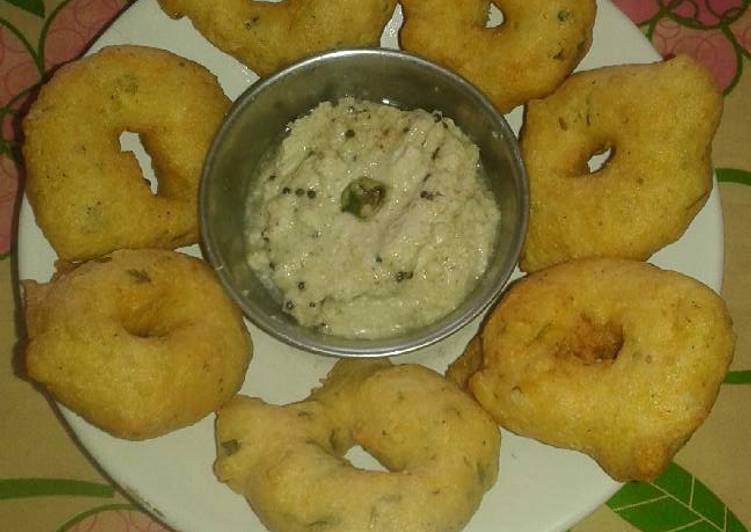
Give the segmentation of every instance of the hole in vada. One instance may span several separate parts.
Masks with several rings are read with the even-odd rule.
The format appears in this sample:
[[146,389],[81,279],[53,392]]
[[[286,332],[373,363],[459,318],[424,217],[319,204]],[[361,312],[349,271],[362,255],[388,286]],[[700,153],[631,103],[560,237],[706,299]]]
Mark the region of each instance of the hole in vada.
[[581,315],[579,319],[570,330],[568,337],[559,344],[556,356],[565,358],[574,357],[580,360],[586,365],[591,365],[615,361],[624,343],[622,325],[613,322],[597,323],[587,315]]
[[587,166],[590,173],[595,173],[602,169],[612,157],[614,153],[614,149],[610,146],[605,146],[596,150],[587,161]]
[[145,149],[141,141],[139,134],[125,130],[119,137],[121,151],[126,152],[132,152],[138,163],[145,183],[155,196],[158,192],[158,182],[154,175],[151,158]]
[[502,25],[504,21],[504,16],[502,12],[495,4],[496,3],[491,2],[489,8],[488,14],[485,26],[487,28],[496,28]]
[[381,471],[385,472],[389,469],[384,468],[374,457],[357,444],[348,450],[344,457],[355,467],[362,470],[377,471]]
[[167,336],[168,332],[168,325],[163,314],[163,309],[158,305],[150,304],[141,308],[131,309],[121,316],[121,322],[123,327],[128,334],[137,338],[150,339],[162,338]]

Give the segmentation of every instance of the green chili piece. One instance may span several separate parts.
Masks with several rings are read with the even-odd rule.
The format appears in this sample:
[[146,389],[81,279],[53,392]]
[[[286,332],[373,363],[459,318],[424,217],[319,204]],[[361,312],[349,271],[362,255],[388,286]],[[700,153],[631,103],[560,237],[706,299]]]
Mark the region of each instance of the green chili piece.
[[236,439],[225,441],[220,443],[226,455],[230,456],[234,454],[239,451],[240,445]]
[[386,195],[386,187],[383,183],[365,176],[363,176],[349,183],[343,191],[341,195],[341,211],[350,213],[361,219],[366,219],[372,217],[379,209],[382,205]]

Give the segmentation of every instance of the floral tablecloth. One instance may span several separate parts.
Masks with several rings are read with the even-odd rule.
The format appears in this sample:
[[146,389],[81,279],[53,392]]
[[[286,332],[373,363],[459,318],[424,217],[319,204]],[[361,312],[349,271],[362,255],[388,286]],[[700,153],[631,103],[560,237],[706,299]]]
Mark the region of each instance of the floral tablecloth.
[[[751,270],[751,13],[748,0],[615,0],[616,4],[640,27],[659,52],[666,56],[679,52],[688,53],[707,65],[725,95],[725,113],[712,150],[724,212],[726,249],[723,294],[728,303],[739,338],[735,358],[710,418],[676,457],[674,462],[655,483],[629,483],[586,519],[574,527],[575,532],[630,531],[746,531],[751,524],[751,289],[748,275]],[[22,377],[20,357],[21,330],[13,251],[22,172],[18,164],[19,124],[34,88],[62,63],[77,57],[105,26],[129,3],[124,0],[0,0],[0,281],[0,526],[0,530],[29,532],[42,531],[158,531],[169,530],[126,498],[81,450],[44,395]]]

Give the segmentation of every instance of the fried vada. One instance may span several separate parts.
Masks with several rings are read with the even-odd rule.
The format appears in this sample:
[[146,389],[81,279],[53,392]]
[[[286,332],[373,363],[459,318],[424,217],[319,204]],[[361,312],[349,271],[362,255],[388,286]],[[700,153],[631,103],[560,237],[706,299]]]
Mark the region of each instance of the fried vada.
[[[216,474],[234,490],[245,496],[260,519],[270,530],[291,532],[316,530],[343,531],[448,531],[461,529],[475,512],[486,490],[493,486],[497,475],[500,439],[499,431],[488,415],[468,396],[430,369],[411,364],[393,366],[385,359],[356,360],[346,359],[337,362],[322,386],[303,401],[283,406],[270,405],[258,399],[239,395],[218,411],[216,427],[217,449]],[[343,457],[347,450],[358,444],[375,458],[389,471],[356,469]]]
[[448,377],[464,385],[502,427],[552,445],[579,450],[591,455],[609,475],[620,481],[654,479],[709,414],[734,352],[735,337],[724,300],[698,281],[675,272],[665,271],[646,263],[620,259],[581,259],[542,270],[515,283],[491,313],[476,339],[463,356],[469,359],[454,365]]
[[306,56],[335,48],[377,46],[383,29],[394,11],[397,0],[284,0],[278,3],[259,0],[223,0],[219,2],[208,2],[201,0],[159,0],[160,7],[172,18],[188,17],[196,29],[216,47],[248,66],[262,78]]
[[[209,143],[229,104],[215,77],[202,66],[163,50],[138,46],[114,46],[61,67],[42,89],[23,122],[25,138],[23,153],[26,169],[26,191],[38,225],[60,258],[66,261],[80,261],[100,256],[120,248],[174,248],[197,242],[197,196],[199,176]],[[158,183],[157,193],[152,193],[132,152],[121,151],[119,140],[122,132],[137,132],[151,161]]]
[[[405,20],[398,36],[403,49],[423,56],[459,73],[483,91],[500,112],[505,113],[533,98],[540,98],[552,92],[577,66],[591,45],[596,8],[595,0],[463,0],[459,2],[448,0],[401,0]],[[500,26],[486,28],[491,2],[503,12],[504,20]]]
[[[661,248],[679,238],[705,203],[712,189],[711,142],[721,116],[723,98],[705,69],[687,56],[679,56],[666,62],[644,65],[613,66],[575,74],[549,97],[528,103],[520,139],[522,154],[529,180],[530,204],[528,228],[520,262],[521,270],[530,272],[574,258],[593,257],[616,257],[644,260]],[[611,155],[599,170],[590,173],[587,162],[592,155],[608,150]]]
[[54,398],[95,425],[119,437],[137,440],[158,436],[200,420],[234,395],[242,384],[252,351],[250,339],[238,309],[228,298],[209,267],[200,260],[168,250],[122,250],[96,260],[85,263],[45,284],[29,281],[23,283],[28,340],[25,347],[26,365],[29,376],[44,386]]

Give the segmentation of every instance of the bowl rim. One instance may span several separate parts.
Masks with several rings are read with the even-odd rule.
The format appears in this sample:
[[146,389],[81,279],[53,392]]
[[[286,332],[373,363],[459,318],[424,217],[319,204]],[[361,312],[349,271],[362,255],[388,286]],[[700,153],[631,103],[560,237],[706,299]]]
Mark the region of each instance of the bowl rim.
[[[498,112],[486,96],[470,82],[455,72],[417,55],[401,50],[377,47],[339,49],[315,54],[293,63],[268,77],[258,79],[245,89],[233,102],[213,138],[206,155],[200,177],[198,195],[199,243],[205,258],[216,274],[225,291],[240,308],[244,316],[257,327],[274,338],[290,346],[315,354],[339,357],[368,357],[397,356],[430,346],[454,334],[483,313],[499,299],[518,263],[528,223],[529,194],[528,180],[517,137],[502,114]],[[422,327],[400,335],[374,339],[349,338],[319,334],[287,334],[287,328],[291,331],[306,331],[302,325],[284,323],[258,310],[248,298],[242,296],[242,289],[234,285],[224,266],[224,262],[212,235],[208,221],[208,185],[209,177],[222,141],[242,112],[262,92],[272,89],[279,80],[299,70],[305,70],[319,63],[327,63],[350,58],[354,56],[381,56],[392,60],[412,62],[448,78],[478,104],[482,112],[490,115],[496,131],[500,130],[499,140],[509,144],[514,184],[517,191],[518,222],[514,228],[508,254],[500,258],[505,262],[492,289],[481,293],[467,306],[467,297],[450,313]],[[450,321],[445,320],[463,306],[467,307]],[[339,343],[347,345],[332,345],[327,338]]]

